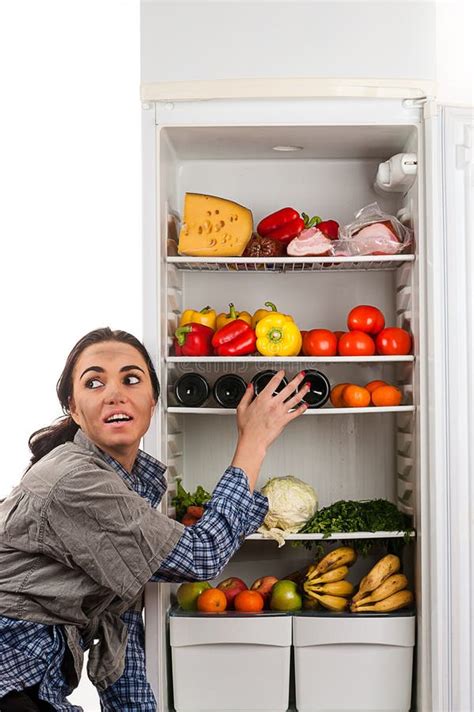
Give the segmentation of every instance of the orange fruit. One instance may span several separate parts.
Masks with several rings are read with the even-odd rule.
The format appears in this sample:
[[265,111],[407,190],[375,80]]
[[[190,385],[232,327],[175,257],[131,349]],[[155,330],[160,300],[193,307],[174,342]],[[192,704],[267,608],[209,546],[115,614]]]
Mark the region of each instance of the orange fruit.
[[333,406],[337,408],[346,407],[342,400],[341,397],[343,389],[350,384],[346,383],[340,383],[333,387],[330,394],[330,399]]
[[234,604],[235,610],[243,612],[260,612],[264,607],[264,598],[257,590],[244,590],[237,594],[237,595],[234,599]]
[[377,388],[371,393],[372,402],[374,406],[399,406],[402,400],[402,392],[397,387],[389,385],[384,385]]
[[201,593],[197,599],[197,609],[202,612],[221,612],[226,609],[227,601],[224,592],[216,588],[209,588]]
[[342,400],[345,406],[350,407],[365,407],[369,406],[371,399],[371,394],[366,388],[353,384],[349,384],[342,390]]
[[365,385],[365,387],[371,394],[377,387],[388,385],[385,381],[379,380],[373,380]]

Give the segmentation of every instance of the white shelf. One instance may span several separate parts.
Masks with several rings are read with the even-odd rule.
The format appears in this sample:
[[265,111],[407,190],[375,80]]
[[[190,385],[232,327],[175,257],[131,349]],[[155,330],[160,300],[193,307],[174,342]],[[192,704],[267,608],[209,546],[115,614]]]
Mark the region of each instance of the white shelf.
[[[284,540],[341,540],[364,539],[402,538],[406,535],[404,531],[377,531],[375,532],[353,532],[335,533],[325,537],[323,533],[293,534],[286,535]],[[256,540],[275,541],[262,535],[257,533],[246,536],[246,540]],[[416,536],[413,530],[410,534],[412,538]]]
[[379,355],[371,356],[348,356],[312,357],[305,356],[285,357],[281,356],[275,357],[269,357],[261,356],[225,357],[221,356],[190,357],[184,356],[166,356],[166,362],[172,364],[198,363],[202,364],[209,363],[276,363],[280,364],[293,363],[367,363],[412,362],[416,359],[413,355],[397,356],[383,356]]
[[335,257],[331,256],[319,257],[263,257],[259,258],[237,257],[214,257],[166,256],[166,262],[175,265],[178,269],[186,271],[204,271],[208,272],[231,271],[251,272],[256,271],[281,272],[305,272],[342,270],[349,271],[380,270],[394,270],[405,263],[414,261],[415,255],[391,255],[348,257]]
[[[405,412],[415,412],[415,406],[411,405],[406,405],[402,406],[383,407],[337,408],[330,407],[322,408],[307,409],[303,415],[341,415],[364,414],[396,413]],[[211,408],[204,407],[194,408],[178,406],[170,406],[166,408],[168,413],[173,414],[187,414],[210,415],[232,415],[236,414],[236,409],[219,407]]]

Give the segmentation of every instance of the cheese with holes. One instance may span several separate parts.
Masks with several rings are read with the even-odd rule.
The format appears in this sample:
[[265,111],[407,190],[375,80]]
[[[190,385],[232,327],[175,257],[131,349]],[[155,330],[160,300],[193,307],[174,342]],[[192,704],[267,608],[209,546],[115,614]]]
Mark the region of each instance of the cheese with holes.
[[228,256],[241,256],[252,234],[253,228],[253,220],[251,211],[235,202],[214,196],[194,193],[185,193],[183,224],[179,238],[178,251],[180,255],[211,257]]

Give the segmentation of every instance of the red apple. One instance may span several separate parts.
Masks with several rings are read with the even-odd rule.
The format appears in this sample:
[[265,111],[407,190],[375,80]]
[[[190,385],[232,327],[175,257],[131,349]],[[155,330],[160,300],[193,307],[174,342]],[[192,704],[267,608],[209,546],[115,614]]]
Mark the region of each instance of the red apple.
[[275,583],[277,583],[278,579],[277,577],[269,575],[260,578],[253,582],[250,589],[258,591],[263,597],[266,605],[270,598],[272,589]]
[[239,578],[235,577],[229,577],[218,584],[216,588],[220,589],[225,594],[227,601],[227,609],[232,609],[235,596],[242,591],[247,590],[247,586],[243,580]]

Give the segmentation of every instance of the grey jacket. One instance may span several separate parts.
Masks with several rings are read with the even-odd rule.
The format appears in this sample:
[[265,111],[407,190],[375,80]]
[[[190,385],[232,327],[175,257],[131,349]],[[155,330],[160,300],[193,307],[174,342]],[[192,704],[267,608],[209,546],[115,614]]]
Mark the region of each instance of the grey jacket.
[[72,688],[77,685],[82,667],[83,656],[80,637],[89,649],[88,676],[99,689],[105,689],[122,675],[128,632],[119,615],[130,608],[141,606],[143,588],[181,537],[184,526],[153,509],[145,500],[127,486],[117,472],[101,457],[99,449],[79,430],[74,440],[57,447],[30,468],[8,497],[0,502],[0,615],[47,624],[63,624],[73,662],[67,674]]

